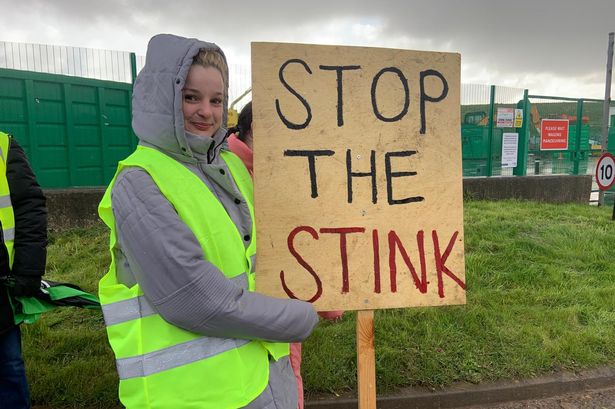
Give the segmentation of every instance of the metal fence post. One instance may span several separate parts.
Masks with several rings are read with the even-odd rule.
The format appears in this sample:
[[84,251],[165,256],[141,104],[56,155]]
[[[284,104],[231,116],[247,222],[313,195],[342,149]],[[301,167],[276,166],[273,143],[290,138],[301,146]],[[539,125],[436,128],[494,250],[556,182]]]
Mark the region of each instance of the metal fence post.
[[133,52],[131,52],[130,55],[131,75],[131,79],[132,79],[131,83],[134,85],[137,76],[136,59],[136,54]]
[[523,99],[517,107],[523,109],[523,117],[522,126],[518,134],[518,144],[517,165],[513,170],[513,175],[518,176],[527,176],[527,165],[529,146],[529,126],[530,120],[529,103],[528,90],[525,88]]
[[[131,83],[134,90],[134,86],[137,76],[136,55],[133,51],[130,54],[131,75],[132,79]],[[130,132],[132,136],[131,141],[131,147],[134,151],[138,142],[138,139],[131,125]],[[129,100],[128,105],[129,105],[131,114],[132,114],[132,89],[129,96]]]
[[573,174],[578,176],[579,172],[580,154],[581,144],[581,135],[583,120],[582,122],[583,106],[583,99],[577,101],[577,112],[576,114],[577,118],[576,123],[575,138],[576,138],[573,156]]
[[495,85],[491,85],[490,92],[490,100],[488,134],[488,148],[487,163],[486,176],[490,177],[493,173],[492,168],[492,160],[493,154],[492,150],[493,140],[492,142],[493,136],[494,119],[495,111],[495,95],[496,89]]
[[[615,33],[611,32],[609,35],[607,55],[607,63],[605,87],[605,98],[603,104],[603,122],[601,147],[601,154],[608,151],[608,117],[610,112],[611,90],[612,71],[613,59],[613,50],[615,39]],[[599,193],[599,206],[604,205],[604,191],[600,190]],[[613,220],[615,220],[615,204],[614,206]]]

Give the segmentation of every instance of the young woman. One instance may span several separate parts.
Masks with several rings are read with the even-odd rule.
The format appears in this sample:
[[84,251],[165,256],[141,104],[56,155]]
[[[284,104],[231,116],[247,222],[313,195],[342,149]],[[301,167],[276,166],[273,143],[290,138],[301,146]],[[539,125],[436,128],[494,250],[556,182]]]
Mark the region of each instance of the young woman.
[[215,44],[169,35],[157,35],[149,42],[145,66],[136,79],[133,95],[133,128],[140,141],[136,152],[119,163],[118,170],[99,207],[101,217],[110,229],[111,267],[100,282],[99,291],[110,343],[114,351],[120,380],[120,399],[127,408],[294,408],[297,404],[295,381],[288,357],[288,343],[305,339],[317,324],[317,315],[309,303],[271,298],[254,292],[255,229],[253,215],[251,178],[239,158],[229,152],[225,141],[228,71],[224,54]]

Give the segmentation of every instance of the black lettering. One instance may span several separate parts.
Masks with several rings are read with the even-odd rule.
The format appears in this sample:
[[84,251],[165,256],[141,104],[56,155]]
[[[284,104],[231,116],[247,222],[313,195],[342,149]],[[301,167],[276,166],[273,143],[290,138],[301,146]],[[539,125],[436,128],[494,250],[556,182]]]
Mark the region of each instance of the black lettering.
[[352,172],[352,154],[350,149],[348,149],[346,155],[347,181],[348,203],[352,203],[353,197],[352,177],[362,177],[371,176],[372,190],[372,203],[377,204],[377,193],[376,170],[376,166],[375,151],[372,149],[370,158],[371,172]]
[[[420,109],[421,123],[420,134],[425,134],[426,130],[426,123],[425,102],[438,102],[444,99],[448,94],[448,84],[446,80],[443,75],[439,72],[435,70],[431,70],[422,71],[420,74]],[[442,83],[443,87],[442,91],[440,95],[436,97],[427,95],[425,92],[425,78],[429,76],[434,76],[440,79]]]
[[[379,71],[373,79],[371,89],[371,98],[373,110],[377,118],[384,122],[394,122],[403,118],[407,113],[409,108],[410,100],[408,81],[402,72],[397,67],[386,67]],[[392,72],[397,74],[404,89],[405,97],[403,108],[399,114],[390,118],[385,117],[379,112],[376,99],[376,91],[378,82],[380,78],[385,72]]]
[[331,150],[284,150],[284,156],[297,157],[307,157],[310,175],[311,195],[312,199],[318,197],[317,184],[316,170],[315,165],[315,158],[318,156],[333,156],[335,152]]
[[306,109],[307,115],[305,122],[301,124],[297,124],[290,121],[285,117],[281,111],[279,100],[276,98],[275,102],[278,115],[287,128],[297,130],[306,128],[309,124],[312,118],[311,108],[305,98],[304,98],[287,83],[283,75],[285,68],[292,63],[297,63],[302,65],[309,74],[312,74],[312,72],[307,64],[303,60],[297,59],[291,59],[282,64],[279,70],[279,79],[286,89],[300,101]]
[[385,164],[387,187],[387,196],[389,205],[404,204],[415,202],[423,201],[425,197],[419,196],[409,197],[401,199],[393,199],[393,194],[392,179],[395,177],[402,177],[413,176],[417,174],[417,172],[410,171],[402,172],[393,172],[391,165],[391,157],[408,157],[418,153],[415,151],[400,151],[396,152],[389,152],[385,153]]
[[343,116],[343,77],[343,70],[356,70],[362,67],[357,65],[347,66],[329,66],[321,65],[318,67],[322,70],[327,70],[336,71],[337,77],[337,124],[339,128],[344,125]]

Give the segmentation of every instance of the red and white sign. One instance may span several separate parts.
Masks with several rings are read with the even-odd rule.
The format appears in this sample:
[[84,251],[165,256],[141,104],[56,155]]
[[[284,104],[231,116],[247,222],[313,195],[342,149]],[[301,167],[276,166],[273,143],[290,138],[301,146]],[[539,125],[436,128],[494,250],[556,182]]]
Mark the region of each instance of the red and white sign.
[[600,190],[608,190],[615,182],[615,158],[612,154],[608,153],[604,153],[599,159],[596,168],[596,181]]
[[515,108],[497,108],[496,127],[501,128],[501,127],[508,128],[513,127],[514,121],[514,116]]
[[541,133],[540,150],[564,150],[568,149],[568,143],[569,121],[568,119],[543,119],[541,122]]

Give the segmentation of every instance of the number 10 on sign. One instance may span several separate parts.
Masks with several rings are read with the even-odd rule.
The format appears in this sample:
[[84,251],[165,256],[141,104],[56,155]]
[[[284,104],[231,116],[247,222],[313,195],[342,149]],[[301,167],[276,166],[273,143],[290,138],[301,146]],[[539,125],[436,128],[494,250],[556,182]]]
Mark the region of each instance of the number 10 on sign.
[[614,184],[615,180],[615,158],[612,154],[608,153],[604,153],[599,159],[596,168],[596,181],[600,190],[607,190]]

